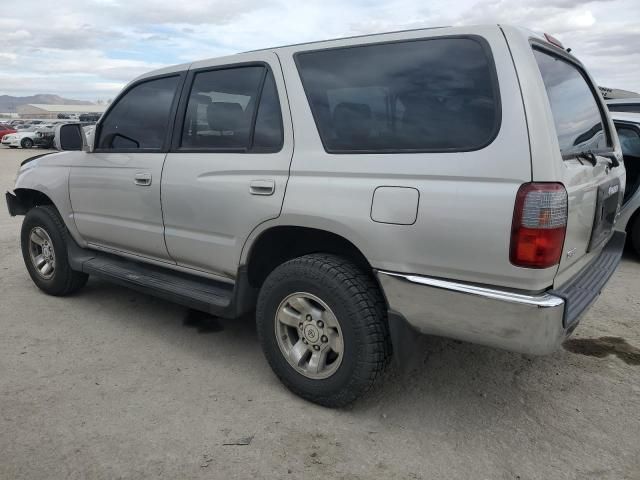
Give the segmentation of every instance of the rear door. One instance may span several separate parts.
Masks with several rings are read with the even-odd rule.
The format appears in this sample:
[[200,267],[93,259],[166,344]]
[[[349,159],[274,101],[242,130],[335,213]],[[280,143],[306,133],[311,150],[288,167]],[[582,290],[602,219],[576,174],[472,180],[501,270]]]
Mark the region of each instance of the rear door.
[[251,231],[262,222],[280,215],[293,149],[293,135],[283,77],[277,56],[269,51],[235,56],[232,63],[224,59],[209,60],[192,65],[181,101],[171,150],[167,156],[162,177],[162,206],[164,217],[166,246],[170,255],[179,265],[231,278],[236,274],[242,247]]
[[534,45],[534,55],[547,95],[559,147],[559,154],[554,155],[561,167],[556,170],[559,177],[550,179],[563,183],[568,193],[568,219],[566,237],[556,282],[562,282],[572,275],[600,250],[612,234],[615,221],[621,204],[624,187],[624,168],[614,147],[614,134],[604,106],[596,91],[596,87],[581,66],[569,57],[551,48]]

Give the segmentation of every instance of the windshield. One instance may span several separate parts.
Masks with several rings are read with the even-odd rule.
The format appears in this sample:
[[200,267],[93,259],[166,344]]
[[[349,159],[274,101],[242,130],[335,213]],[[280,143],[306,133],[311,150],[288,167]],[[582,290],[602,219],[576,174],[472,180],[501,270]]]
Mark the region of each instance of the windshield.
[[593,92],[584,76],[576,66],[569,62],[535,49],[534,54],[540,70],[552,111],[560,148],[563,158],[567,158],[586,151],[595,151],[607,149],[609,145],[608,138],[604,126],[602,115]]

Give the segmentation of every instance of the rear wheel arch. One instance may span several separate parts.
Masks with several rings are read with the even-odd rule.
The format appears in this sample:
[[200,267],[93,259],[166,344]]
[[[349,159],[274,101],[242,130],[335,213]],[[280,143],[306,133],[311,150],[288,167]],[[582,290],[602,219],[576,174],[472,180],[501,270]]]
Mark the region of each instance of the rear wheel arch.
[[361,250],[352,242],[343,236],[327,230],[309,227],[289,225],[285,226],[274,226],[264,231],[254,240],[250,246],[245,263],[249,282],[254,287],[259,288],[270,273],[281,264],[291,259],[314,253],[327,253],[337,255],[350,260],[365,272],[373,277],[373,268]]

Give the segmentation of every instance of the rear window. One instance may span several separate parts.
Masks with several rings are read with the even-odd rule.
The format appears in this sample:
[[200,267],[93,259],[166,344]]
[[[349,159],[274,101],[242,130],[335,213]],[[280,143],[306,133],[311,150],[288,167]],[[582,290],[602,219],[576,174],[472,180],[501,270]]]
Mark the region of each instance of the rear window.
[[443,38],[358,46],[300,53],[296,55],[296,63],[325,149],[331,153],[359,153],[437,151],[465,151],[479,149],[490,143],[497,133],[500,119],[499,97],[494,65],[488,45],[481,38]]
[[617,126],[617,132],[618,134],[622,152],[624,156],[629,156],[640,157],[640,136],[639,131],[635,129],[630,127],[621,126]]
[[534,53],[546,90],[552,112],[561,152],[564,158],[572,157],[579,153],[590,151],[597,151],[607,149],[609,143],[604,126],[601,112],[593,92],[584,76],[577,66],[556,56],[535,49]]
[[640,113],[640,103],[635,104],[608,104],[608,109],[613,112],[621,112]]

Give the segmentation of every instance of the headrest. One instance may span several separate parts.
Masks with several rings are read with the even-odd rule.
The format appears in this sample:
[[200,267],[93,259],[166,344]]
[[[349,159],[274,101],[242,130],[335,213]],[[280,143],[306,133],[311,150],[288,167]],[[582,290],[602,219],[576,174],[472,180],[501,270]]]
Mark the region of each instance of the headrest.
[[372,114],[370,106],[366,104],[347,102],[341,102],[335,108],[333,114],[333,122],[335,133],[340,139],[349,141],[365,138],[370,135],[371,127]]
[[240,104],[235,102],[214,102],[207,107],[207,118],[209,125],[212,130],[223,131],[234,131],[238,129],[244,118],[244,112]]

